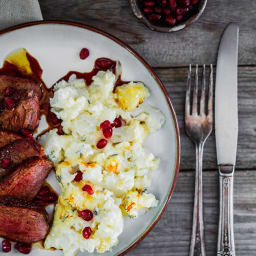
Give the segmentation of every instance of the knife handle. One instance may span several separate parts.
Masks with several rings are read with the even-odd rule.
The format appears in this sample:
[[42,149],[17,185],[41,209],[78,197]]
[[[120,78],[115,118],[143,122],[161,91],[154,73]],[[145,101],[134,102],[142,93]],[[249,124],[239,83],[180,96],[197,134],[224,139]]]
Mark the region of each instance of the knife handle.
[[217,256],[235,256],[234,230],[233,229],[233,186],[234,166],[222,165],[224,166],[219,166],[219,172],[220,194],[220,205],[219,224],[218,239]]

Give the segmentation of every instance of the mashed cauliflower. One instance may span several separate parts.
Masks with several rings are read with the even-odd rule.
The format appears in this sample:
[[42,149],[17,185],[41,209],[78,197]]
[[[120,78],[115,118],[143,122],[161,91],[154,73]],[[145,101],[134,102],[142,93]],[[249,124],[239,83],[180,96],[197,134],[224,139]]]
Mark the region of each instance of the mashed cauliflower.
[[[118,243],[118,236],[123,232],[123,217],[136,217],[145,210],[157,206],[158,202],[153,194],[146,191],[151,185],[150,173],[158,168],[159,159],[143,147],[144,140],[150,133],[160,129],[164,121],[164,116],[160,111],[147,104],[143,101],[149,96],[149,92],[142,82],[132,82],[118,87],[114,90],[116,78],[112,71],[98,71],[90,86],[86,85],[85,80],[71,76],[69,81],[60,81],[54,87],[54,96],[50,101],[51,109],[62,121],[63,129],[66,135],[58,135],[56,128],[41,136],[40,141],[50,159],[54,162],[56,170],[56,176],[62,191],[56,206],[53,225],[45,243],[46,248],[62,249],[66,256],[74,256],[79,250],[91,252],[96,251],[102,253],[109,250]],[[112,128],[112,137],[105,139],[100,125],[107,120],[113,124],[116,118],[122,121],[120,125]],[[88,222],[79,216],[79,211],[88,210],[94,215]],[[83,230],[89,227],[91,231],[89,238],[83,237]],[[99,148],[97,143],[103,139],[107,142],[105,147]],[[93,192],[84,191],[84,187],[89,185]],[[77,179],[78,172],[81,177]]]

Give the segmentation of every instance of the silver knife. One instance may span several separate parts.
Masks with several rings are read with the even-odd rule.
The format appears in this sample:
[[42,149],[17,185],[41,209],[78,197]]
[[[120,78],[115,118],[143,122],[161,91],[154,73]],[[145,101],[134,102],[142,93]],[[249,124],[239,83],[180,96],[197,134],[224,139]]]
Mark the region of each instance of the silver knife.
[[220,203],[219,226],[218,237],[217,256],[235,256],[235,249],[233,223],[233,181],[236,159],[238,132],[238,114],[237,91],[237,77],[238,55],[238,47],[239,27],[235,24],[230,24],[225,30],[220,43],[217,62],[216,75],[215,104],[215,129],[216,141],[217,159],[219,172],[220,192]]

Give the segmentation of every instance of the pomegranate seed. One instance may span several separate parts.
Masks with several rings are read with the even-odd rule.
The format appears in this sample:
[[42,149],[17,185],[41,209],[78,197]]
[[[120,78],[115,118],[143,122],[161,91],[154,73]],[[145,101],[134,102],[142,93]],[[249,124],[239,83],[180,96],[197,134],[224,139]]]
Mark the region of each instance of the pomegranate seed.
[[97,145],[96,145],[98,149],[100,149],[104,148],[107,144],[107,140],[103,139],[102,139],[98,141]]
[[146,7],[143,9],[144,13],[149,14],[150,14],[154,11],[150,8],[148,7]]
[[118,128],[122,126],[122,121],[121,117],[117,117],[118,118],[115,118],[114,122],[110,125],[113,127]]
[[105,128],[107,129],[103,130],[103,134],[106,139],[110,139],[112,136],[112,134],[113,132],[111,127],[108,127],[110,128]]
[[39,196],[45,196],[45,195],[50,193],[50,190],[48,186],[43,186],[38,193]]
[[61,121],[61,120],[57,118],[57,117],[54,113],[50,112],[49,113],[49,117],[53,124],[56,125],[62,122]]
[[162,9],[161,7],[155,7],[154,10],[156,13],[161,14],[163,10]]
[[184,15],[190,10],[187,8],[177,8],[176,13],[178,15]]
[[66,133],[64,133],[62,125],[59,125],[58,128],[57,134],[59,135],[63,135]]
[[6,108],[10,110],[14,108],[15,104],[16,103],[12,100],[14,99],[11,99],[11,98],[7,96],[7,97],[4,98]]
[[9,167],[11,163],[11,159],[7,158],[3,158],[1,161],[1,166],[4,170],[5,169]]
[[171,16],[167,16],[165,20],[168,24],[173,25],[175,25],[176,21],[176,19]]
[[82,48],[80,52],[80,59],[84,60],[85,59],[89,56],[89,50],[86,48]]
[[184,6],[189,6],[190,4],[190,0],[179,0],[179,3]]
[[109,120],[106,120],[100,124],[100,128],[102,131],[107,128],[108,128],[112,125],[111,124]]
[[78,211],[78,216],[82,218],[86,221],[91,221],[93,219],[93,215],[92,211],[88,210],[90,209],[85,209],[87,210]]
[[82,233],[82,234],[85,239],[89,239],[91,235],[92,231],[90,227],[85,227]]
[[161,4],[165,6],[167,4],[167,0],[161,0]]
[[171,10],[166,8],[163,10],[163,11],[166,16],[167,14],[167,16],[171,14]]
[[15,90],[13,87],[7,87],[5,90],[5,96],[9,96],[13,94]]
[[155,6],[156,2],[155,4],[155,1],[149,0],[145,0],[144,2],[144,6],[148,7],[152,7]]
[[11,245],[10,241],[5,239],[5,240],[2,241],[2,251],[6,253],[10,251],[11,251]]
[[148,16],[148,19],[151,21],[156,21],[161,19],[161,15],[157,14],[152,14]]
[[195,8],[195,6],[191,5],[187,7],[190,9],[188,10],[193,11]]
[[77,173],[74,179],[74,181],[79,182],[81,181],[83,177],[83,173],[79,170],[78,172],[77,170]]
[[177,15],[179,16],[176,16],[177,21],[182,21],[183,20],[183,16],[181,15]]
[[174,11],[175,11],[177,7],[177,3],[176,0],[170,0],[169,5],[171,10]]
[[31,244],[23,243],[19,242],[15,244],[15,249],[19,251],[21,253],[25,254],[29,254],[31,250]]
[[93,195],[94,193],[94,192],[91,186],[87,184],[83,186],[82,190],[87,192],[89,195]]
[[114,63],[111,59],[105,58],[100,58],[95,61],[95,65],[98,69],[103,70],[105,70],[106,72],[106,70],[111,68],[114,67],[115,63],[115,61]]
[[31,138],[33,135],[32,131],[28,130],[30,129],[23,128],[22,130],[21,128],[21,133],[26,137]]
[[193,5],[198,4],[199,0],[191,0],[191,2]]

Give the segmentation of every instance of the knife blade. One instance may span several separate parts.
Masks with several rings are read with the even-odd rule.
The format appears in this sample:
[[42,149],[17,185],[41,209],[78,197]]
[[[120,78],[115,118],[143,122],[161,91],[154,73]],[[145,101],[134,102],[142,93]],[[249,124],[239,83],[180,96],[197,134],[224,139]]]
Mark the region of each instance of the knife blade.
[[217,252],[218,256],[230,255],[235,256],[234,228],[233,227],[233,183],[236,158],[238,134],[238,115],[237,92],[237,76],[238,54],[238,45],[239,27],[234,24],[230,24],[225,30],[220,43],[217,62],[216,77],[215,100],[215,125],[216,145],[219,174],[220,194],[220,203],[219,224]]
[[217,62],[216,77],[215,102],[215,126],[216,144],[218,165],[235,165],[236,159],[238,132],[238,116],[237,93],[237,74],[238,52],[238,41],[239,27],[235,24],[230,24],[226,29],[224,33],[220,44]]

